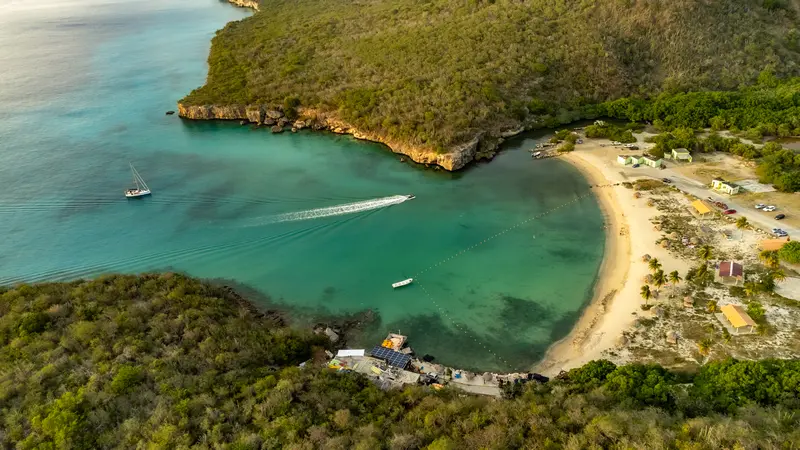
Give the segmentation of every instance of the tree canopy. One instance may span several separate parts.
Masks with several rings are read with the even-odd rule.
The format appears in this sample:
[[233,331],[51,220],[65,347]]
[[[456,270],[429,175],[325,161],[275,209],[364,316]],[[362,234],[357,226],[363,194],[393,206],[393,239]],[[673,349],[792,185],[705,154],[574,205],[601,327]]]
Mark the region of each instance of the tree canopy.
[[[355,126],[410,143],[440,147],[466,142],[487,131],[491,136],[521,126],[550,126],[607,115],[635,121],[654,120],[669,126],[701,127],[713,123],[719,126],[746,128],[762,127],[764,133],[798,129],[796,82],[781,85],[777,79],[799,75],[797,13],[794,2],[751,0],[709,2],[697,0],[651,1],[569,0],[555,2],[540,0],[396,0],[392,1],[298,0],[262,1],[260,11],[246,19],[228,24],[212,41],[207,82],[181,101],[186,104],[262,104],[279,106],[291,97],[291,109],[302,106],[334,113]],[[754,84],[755,90],[736,90]]]
[[[108,276],[93,280],[0,288],[0,448],[115,448],[119,447],[256,449],[299,448],[350,449],[477,448],[788,448],[800,440],[800,415],[796,414],[800,392],[800,364],[796,361],[725,361],[708,363],[696,375],[674,374],[658,366],[637,364],[618,366],[608,361],[594,361],[546,384],[530,383],[505,391],[512,396],[502,400],[471,396],[449,388],[437,392],[421,386],[384,392],[357,373],[331,371],[315,363],[314,353],[328,344],[326,339],[288,328],[262,314],[231,292],[179,275]],[[297,365],[312,358],[304,368]]]

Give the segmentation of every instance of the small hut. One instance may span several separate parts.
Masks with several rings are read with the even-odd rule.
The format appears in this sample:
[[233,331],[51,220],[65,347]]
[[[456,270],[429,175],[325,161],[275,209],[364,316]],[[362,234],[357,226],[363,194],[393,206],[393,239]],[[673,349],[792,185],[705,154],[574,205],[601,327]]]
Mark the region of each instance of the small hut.
[[686,308],[693,308],[694,306],[694,301],[692,297],[688,295],[684,297],[683,302],[683,306]]
[[645,262],[649,262],[652,258],[649,254],[644,254],[642,257],[642,261]]

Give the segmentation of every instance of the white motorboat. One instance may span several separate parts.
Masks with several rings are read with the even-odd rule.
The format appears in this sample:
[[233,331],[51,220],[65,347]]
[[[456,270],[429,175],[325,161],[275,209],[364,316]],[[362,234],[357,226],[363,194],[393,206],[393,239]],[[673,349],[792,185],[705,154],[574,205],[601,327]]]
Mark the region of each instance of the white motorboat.
[[405,286],[412,283],[413,282],[413,278],[408,278],[410,279],[403,280],[392,284],[392,287],[395,288]]
[[415,199],[415,196],[411,194],[407,194],[409,195],[406,195],[407,200],[410,200]]
[[125,196],[128,198],[138,198],[152,194],[149,188],[138,172],[136,170],[132,164],[129,165],[131,169],[134,183],[136,187],[125,190]]

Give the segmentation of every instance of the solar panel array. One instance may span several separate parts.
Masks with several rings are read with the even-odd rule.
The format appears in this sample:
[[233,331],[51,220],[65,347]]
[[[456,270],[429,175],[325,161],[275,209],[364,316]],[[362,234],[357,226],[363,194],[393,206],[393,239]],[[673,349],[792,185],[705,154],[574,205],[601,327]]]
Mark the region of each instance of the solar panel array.
[[372,349],[371,354],[373,357],[385,360],[388,364],[395,367],[404,368],[407,366],[411,359],[410,355],[401,353],[381,346],[376,346]]

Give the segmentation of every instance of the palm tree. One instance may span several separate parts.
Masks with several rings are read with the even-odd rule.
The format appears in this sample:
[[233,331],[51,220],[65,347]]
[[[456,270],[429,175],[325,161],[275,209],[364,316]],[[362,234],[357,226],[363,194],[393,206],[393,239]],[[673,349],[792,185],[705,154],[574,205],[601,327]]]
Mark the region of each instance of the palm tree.
[[673,285],[677,285],[682,279],[679,274],[680,273],[676,270],[673,271],[669,273],[669,280]]
[[649,285],[644,285],[641,287],[640,294],[642,298],[643,298],[645,302],[645,306],[649,305],[648,304],[649,299],[651,299],[653,295],[650,289]]
[[776,268],[779,264],[779,259],[778,252],[773,250],[765,250],[759,253],[759,259],[766,264],[769,268]]
[[741,230],[741,235],[740,239],[744,238],[743,237],[743,232],[745,228],[749,225],[746,217],[741,217],[737,219],[736,224],[737,229]]
[[772,280],[776,281],[777,282],[785,281],[786,280],[786,276],[785,272],[781,269],[777,268],[778,269],[773,269],[769,274],[768,276],[772,278]]
[[757,284],[752,281],[746,281],[743,286],[745,295],[748,297],[751,297],[755,295],[757,291]]
[[659,269],[660,270],[655,271],[653,275],[653,285],[656,287],[657,291],[660,291],[660,288],[667,283],[667,278],[664,273],[663,270]]
[[695,276],[696,278],[703,279],[708,273],[708,267],[706,263],[704,263],[699,265],[696,271]]
[[648,263],[649,268],[652,272],[656,272],[657,270],[661,269],[662,265],[661,264],[658,260],[657,258],[652,258]]
[[705,244],[699,249],[698,254],[702,259],[706,261],[710,260],[713,256],[712,246]]
[[710,338],[706,338],[701,341],[696,345],[698,345],[698,349],[701,355],[703,356],[707,356],[710,352],[713,342]]
[[716,300],[709,300],[707,303],[707,310],[709,313],[713,313],[717,311],[717,308],[718,304]]

